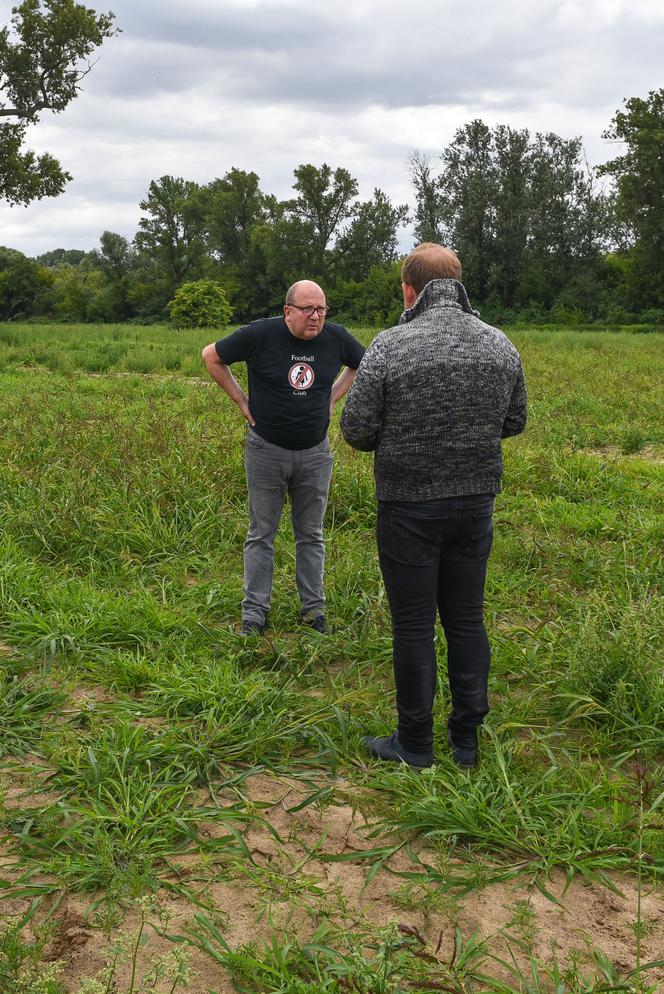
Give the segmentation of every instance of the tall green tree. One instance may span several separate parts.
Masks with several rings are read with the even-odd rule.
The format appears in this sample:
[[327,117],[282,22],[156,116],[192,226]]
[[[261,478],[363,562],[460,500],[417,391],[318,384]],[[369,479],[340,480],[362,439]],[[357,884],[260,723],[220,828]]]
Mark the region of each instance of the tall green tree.
[[110,281],[117,282],[126,276],[135,266],[135,252],[129,241],[123,235],[107,230],[102,233],[100,240],[100,248],[99,252],[91,253],[97,265]]
[[11,259],[6,267],[0,274],[0,320],[16,320],[47,312],[51,306],[50,291],[54,279],[52,271],[38,265],[35,261],[17,253],[18,257]]
[[372,267],[391,264],[397,257],[397,232],[408,220],[408,205],[393,205],[385,193],[376,187],[371,200],[357,204],[351,221],[338,237],[332,255],[332,263],[335,274],[349,279],[360,280],[365,279]]
[[133,315],[133,309],[128,299],[131,276],[137,265],[136,251],[131,243],[122,235],[106,230],[100,236],[100,248],[89,253],[86,260],[89,266],[102,274],[106,290],[105,303],[109,316],[107,320],[122,321]]
[[310,164],[304,164],[297,167],[294,171],[295,178],[294,189],[298,195],[288,205],[292,214],[311,226],[314,237],[312,247],[316,268],[323,271],[325,267],[325,252],[344,221],[352,217],[355,211],[354,201],[358,193],[358,183],[345,168],[338,168],[333,171],[329,165],[323,164],[320,168]]
[[311,251],[315,233],[312,223],[290,213],[288,203],[271,200],[268,215],[264,222],[251,228],[251,238],[245,266],[242,271],[242,286],[240,292],[234,296],[232,301],[236,316],[240,319],[271,313],[279,313],[283,305],[286,288],[295,281],[306,277],[323,282],[325,274],[318,268],[316,258]]
[[24,148],[27,127],[37,123],[43,110],[60,114],[79,93],[81,81],[92,68],[90,57],[105,39],[115,34],[113,13],[101,14],[71,0],[26,0],[13,8],[10,24],[0,29],[0,118],[17,118],[19,123],[0,123],[0,197],[12,204],[27,204],[34,200],[59,195],[72,176],[48,153],[38,155]]
[[102,272],[91,265],[88,257],[77,266],[63,265],[53,272],[54,313],[62,320],[69,322],[104,322],[120,320],[121,318],[114,306],[111,287]]
[[498,290],[503,306],[510,308],[514,305],[518,285],[523,271],[524,259],[529,237],[530,175],[529,134],[527,130],[519,130],[500,124],[494,130],[492,137],[496,188],[494,208],[494,232],[492,274],[492,286]]
[[458,251],[464,268],[464,277],[473,295],[482,303],[490,298],[500,308],[520,307],[534,302],[549,309],[570,278],[593,269],[606,242],[607,200],[596,188],[595,174],[586,165],[580,139],[564,139],[554,134],[536,135],[501,124],[492,129],[479,119],[459,128],[441,156],[443,168],[434,183],[426,156],[411,158],[411,174],[415,186],[420,220],[426,218],[426,231],[434,233]]
[[441,157],[443,166],[439,180],[440,204],[440,229],[446,242],[459,252],[467,279],[480,301],[485,298],[492,287],[491,275],[494,266],[496,231],[496,205],[498,194],[498,177],[491,129],[481,120],[477,119],[457,130],[451,143],[443,152]]
[[239,266],[244,262],[250,244],[252,228],[266,219],[266,199],[259,187],[259,175],[232,167],[222,178],[218,178],[201,188],[200,196],[206,234],[207,248],[210,255],[224,266]]
[[[0,273],[4,272],[11,264],[26,257],[23,252],[4,246],[0,246]],[[39,259],[35,261],[42,262]]]
[[408,167],[415,192],[414,233],[415,243],[428,242],[442,243],[444,237],[441,228],[442,215],[440,197],[439,182],[432,165],[431,156],[419,150],[414,150],[408,158]]
[[64,265],[69,265],[76,266],[85,258],[87,254],[84,250],[57,248],[46,252],[35,257],[35,261],[41,265],[46,267],[53,268]]
[[581,236],[583,225],[582,215],[587,206],[581,194],[586,185],[581,161],[582,148],[580,138],[564,139],[553,133],[535,135],[531,143],[530,207],[530,232],[528,260],[530,271],[524,281],[524,295],[534,296],[548,307],[567,281],[577,272],[585,257],[588,246]]
[[139,203],[144,215],[139,221],[139,230],[134,241],[138,251],[162,272],[168,282],[171,293],[186,280],[191,280],[197,275],[205,254],[204,225],[204,216],[199,196],[200,187],[196,183],[167,175],[150,183],[147,197]]
[[650,92],[646,98],[633,97],[624,101],[624,110],[617,111],[604,137],[611,141],[623,144],[624,150],[622,154],[604,164],[601,168],[602,173],[613,177],[616,183],[616,219],[626,233],[631,246],[631,269],[629,281],[633,306],[637,308],[650,307],[664,307],[664,88]]

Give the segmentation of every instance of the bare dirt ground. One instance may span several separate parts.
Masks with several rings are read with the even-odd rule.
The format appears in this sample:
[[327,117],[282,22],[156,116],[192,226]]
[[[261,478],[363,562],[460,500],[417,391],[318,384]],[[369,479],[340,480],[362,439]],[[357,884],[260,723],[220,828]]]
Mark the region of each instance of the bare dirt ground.
[[[208,867],[205,874],[196,856],[179,859],[180,880],[216,907],[214,918],[230,947],[270,941],[276,934],[286,941],[307,941],[324,919],[348,929],[397,922],[403,931],[421,936],[427,952],[449,963],[457,925],[467,939],[475,931],[488,940],[496,955],[506,955],[504,935],[517,907],[526,908],[532,923],[532,948],[536,955],[550,961],[553,947],[560,963],[591,945],[599,947],[622,972],[634,968],[636,955],[637,880],[627,876],[612,878],[620,894],[576,878],[565,892],[563,875],[556,873],[546,886],[560,903],[555,904],[523,879],[484,887],[457,901],[432,886],[407,885],[399,873],[415,869],[411,858],[401,849],[367,885],[361,854],[376,843],[368,837],[368,819],[348,804],[291,811],[311,790],[298,781],[260,774],[245,783],[246,792],[272,827],[251,828],[245,838],[255,864]],[[131,947],[138,933],[141,915],[133,908],[114,932],[106,936],[95,917],[95,905],[103,895],[71,895],[45,900],[37,920],[49,916],[53,926],[46,957],[62,964],[68,991],[75,994],[82,979],[95,976],[109,959],[111,944],[122,934]],[[642,944],[642,962],[661,958],[664,951],[664,891],[646,886],[641,896],[641,917],[648,925]],[[193,922],[195,908],[185,896],[163,889],[148,919],[170,935],[182,935]],[[188,994],[231,994],[235,989],[224,969],[211,958],[194,949]],[[148,926],[138,958],[139,975],[174,948],[173,943]],[[15,785],[5,792],[7,808],[25,804],[25,789]],[[3,914],[14,915],[26,911],[28,900],[5,901]],[[117,973],[118,991],[128,989],[131,967],[126,963]],[[0,874],[11,877],[10,858],[6,845],[0,852]],[[422,846],[417,854],[421,861],[435,865],[437,853]],[[664,968],[649,973],[649,979],[664,982]],[[322,857],[350,855],[350,861],[326,862]],[[29,805],[39,804],[46,796],[32,793]]]
[[588,454],[597,456],[603,459],[616,460],[621,460],[634,458],[644,460],[658,464],[664,463],[664,445],[647,444],[642,448],[632,453],[624,453],[620,447],[615,445],[611,446],[605,446],[598,448],[581,450]]

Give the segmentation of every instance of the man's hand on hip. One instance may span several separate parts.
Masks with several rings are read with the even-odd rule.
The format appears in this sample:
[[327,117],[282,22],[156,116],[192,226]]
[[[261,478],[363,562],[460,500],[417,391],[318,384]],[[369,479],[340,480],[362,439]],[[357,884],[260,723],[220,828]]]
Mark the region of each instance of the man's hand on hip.
[[238,400],[237,405],[245,418],[249,423],[253,427],[255,427],[255,421],[250,411],[247,398],[243,397],[242,399]]
[[248,405],[248,399],[242,389],[233,376],[230,369],[219,357],[214,342],[203,349],[202,354],[203,361],[210,374],[215,381],[226,393],[239,409],[251,426],[255,427],[255,422]]

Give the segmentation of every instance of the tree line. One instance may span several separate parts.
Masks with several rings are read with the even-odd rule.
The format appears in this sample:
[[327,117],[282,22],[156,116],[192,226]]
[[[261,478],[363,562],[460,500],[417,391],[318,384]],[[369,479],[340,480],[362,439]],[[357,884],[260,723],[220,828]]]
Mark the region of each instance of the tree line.
[[[112,231],[102,233],[99,248],[90,252],[56,249],[32,260],[9,248],[0,248],[0,320],[161,321],[169,314],[169,303],[183,285],[202,280],[222,287],[238,322],[280,309],[285,286],[304,275],[321,281],[340,319],[377,325],[392,323],[400,312],[398,261],[399,231],[412,222],[415,241],[437,240],[456,248],[463,262],[465,285],[486,319],[500,324],[517,320],[633,322],[664,324],[664,89],[626,100],[603,136],[621,146],[622,153],[596,170],[586,163],[581,141],[473,120],[458,130],[437,161],[417,151],[409,159],[414,204],[394,204],[378,187],[368,201],[360,200],[357,180],[343,167],[300,165],[294,170],[293,196],[283,201],[262,190],[257,174],[234,168],[205,185],[167,175],[149,184],[137,233],[131,241]],[[0,29],[0,199],[14,205],[61,194],[71,177],[54,157],[25,150],[26,127],[36,124],[43,112],[60,113],[74,100],[93,65],[92,54],[118,31],[113,13],[99,14],[75,0],[24,0],[12,9],[10,24]]]
[[0,318],[7,320],[43,319],[67,321],[164,321],[175,291],[184,284],[202,279],[218,281],[229,300],[235,323],[279,311],[286,286],[305,275],[323,284],[337,319],[376,326],[393,323],[400,313],[399,242],[402,228],[411,223],[415,241],[440,241],[457,249],[464,267],[464,282],[484,318],[499,324],[520,321],[595,322],[664,324],[664,88],[643,98],[629,98],[615,115],[603,137],[620,144],[622,153],[596,170],[586,162],[581,141],[473,120],[457,130],[437,160],[416,151],[407,163],[413,186],[413,204],[396,204],[378,187],[367,201],[360,198],[357,181],[346,168],[305,164],[295,167],[292,196],[282,201],[262,189],[258,174],[234,168],[205,185],[168,175],[150,182],[136,235],[132,240],[107,230],[91,252],[56,249],[32,260],[9,248],[0,249]]

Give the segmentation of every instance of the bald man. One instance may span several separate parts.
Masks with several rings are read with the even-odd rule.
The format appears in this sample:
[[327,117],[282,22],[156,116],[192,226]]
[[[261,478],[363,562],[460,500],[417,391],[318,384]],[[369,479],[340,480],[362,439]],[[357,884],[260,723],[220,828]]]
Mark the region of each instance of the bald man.
[[[323,580],[325,553],[323,525],[333,463],[326,431],[336,402],[349,391],[365,348],[342,326],[326,321],[328,309],[322,288],[311,280],[294,282],[287,293],[282,316],[254,321],[204,349],[201,357],[212,377],[234,402],[248,423],[245,451],[245,464],[249,503],[249,527],[244,548],[244,598],[242,604],[242,635],[263,635],[270,607],[274,568],[274,541],[286,497],[290,496],[291,518],[296,546],[296,580],[302,620],[322,635],[327,631]],[[241,360],[247,364],[249,395],[245,394],[228,367]]]

